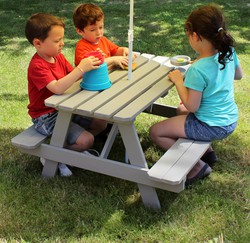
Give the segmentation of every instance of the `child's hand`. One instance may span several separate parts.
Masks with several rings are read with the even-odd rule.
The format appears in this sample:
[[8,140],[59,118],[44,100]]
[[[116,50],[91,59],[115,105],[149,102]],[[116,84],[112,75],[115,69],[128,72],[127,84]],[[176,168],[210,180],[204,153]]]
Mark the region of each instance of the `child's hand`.
[[78,65],[79,67],[80,68],[86,72],[87,72],[94,69],[97,69],[101,66],[99,66],[101,62],[99,59],[99,58],[92,56],[85,58],[81,60],[80,64]]
[[192,64],[198,60],[199,59],[197,59],[189,61],[189,64]]
[[124,68],[124,66],[128,66],[128,57],[124,56],[114,56],[113,59],[114,57],[114,61],[115,65],[120,66],[123,70]]
[[174,83],[174,84],[182,82],[180,83],[183,83],[183,77],[182,73],[178,70],[174,70],[172,71],[168,74],[168,79],[169,77],[170,81]]
[[[128,58],[129,54],[129,48],[125,47],[123,49],[123,56],[127,56]],[[134,59],[138,56],[136,54],[132,53],[132,61],[134,61]]]

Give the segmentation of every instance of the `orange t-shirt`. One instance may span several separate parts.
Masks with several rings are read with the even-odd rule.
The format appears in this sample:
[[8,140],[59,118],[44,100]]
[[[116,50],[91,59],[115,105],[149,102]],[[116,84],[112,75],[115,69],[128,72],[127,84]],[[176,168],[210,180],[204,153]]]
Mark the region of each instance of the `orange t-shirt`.
[[85,54],[89,52],[95,51],[98,49],[104,54],[104,58],[110,57],[115,55],[119,47],[115,44],[107,39],[107,38],[103,36],[99,41],[98,43],[94,44],[89,42],[82,38],[83,39],[79,40],[76,46],[75,53],[75,65],[77,66],[84,57]]

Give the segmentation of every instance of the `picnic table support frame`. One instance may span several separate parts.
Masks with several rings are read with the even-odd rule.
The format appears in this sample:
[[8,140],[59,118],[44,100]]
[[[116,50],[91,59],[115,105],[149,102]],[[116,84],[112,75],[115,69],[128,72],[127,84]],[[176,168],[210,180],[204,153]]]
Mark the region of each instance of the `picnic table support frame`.
[[[50,145],[56,146],[59,147],[64,147],[68,131],[69,123],[70,125],[72,115],[70,112],[66,112],[62,110],[63,111],[58,112],[58,114],[57,118],[52,137],[51,138]],[[58,162],[45,159],[45,163],[42,172],[42,176],[45,177],[53,177],[56,175],[58,167]]]
[[[45,100],[45,104],[58,110],[58,115],[53,134],[49,145],[45,141],[46,137],[36,132],[33,126],[27,129],[12,139],[13,145],[17,146],[21,152],[44,158],[45,162],[44,168],[42,172],[42,177],[52,177],[56,175],[58,163],[63,163],[68,165],[137,183],[142,200],[146,207],[156,209],[160,209],[160,203],[156,192],[156,188],[178,193],[185,189],[186,174],[182,173],[182,178],[177,182],[159,178],[152,173],[155,169],[149,170],[141,144],[136,131],[134,122],[137,116],[143,112],[165,117],[171,117],[176,115],[176,108],[154,103],[159,97],[164,97],[173,86],[166,76],[169,71],[174,69],[168,65],[169,57],[156,57],[150,54],[141,54],[135,60],[138,65],[136,69],[133,73],[133,78],[128,82],[126,78],[127,72],[123,70],[118,70],[108,74],[113,85],[108,89],[101,92],[96,92],[79,89],[79,82],[62,95],[54,95]],[[64,148],[70,122],[73,114],[77,114],[93,118],[103,119],[113,124],[113,126],[101,153],[100,157],[91,156]],[[108,159],[109,154],[112,147],[118,131],[120,132],[128,158],[128,164],[114,160]],[[164,158],[167,164],[172,163],[172,158],[165,153]],[[193,160],[193,156],[188,156],[188,159]],[[196,147],[192,145],[192,149],[196,151]],[[160,166],[160,162],[155,165]]]
[[[148,169],[147,162],[146,162],[144,153],[142,149],[134,123],[128,123],[130,124],[125,123],[127,124],[118,124],[118,126],[128,157],[130,164],[143,168]],[[154,209],[159,209],[161,208],[160,204],[155,188],[148,186],[140,184],[138,184],[138,186],[141,196],[143,202],[146,207]]]

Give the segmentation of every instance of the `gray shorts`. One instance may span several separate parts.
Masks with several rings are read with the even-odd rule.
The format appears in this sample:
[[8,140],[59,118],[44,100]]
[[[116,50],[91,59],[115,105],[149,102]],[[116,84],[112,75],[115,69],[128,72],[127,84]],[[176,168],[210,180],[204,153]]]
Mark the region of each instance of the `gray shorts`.
[[210,126],[207,124],[197,119],[195,115],[193,113],[189,113],[187,116],[185,123],[185,132],[188,139],[191,139],[203,141],[207,141],[220,140],[225,138],[231,134],[235,129],[237,125],[237,122],[230,124],[232,125],[224,126]]
[[[70,124],[68,133],[67,138],[67,143],[71,145],[76,143],[76,141],[80,135],[84,130],[88,129],[91,123],[92,119],[90,118],[84,117],[77,115],[73,115],[72,120]],[[48,114],[45,114],[37,118],[33,118],[32,121],[35,125],[35,129],[40,133],[46,136],[51,136],[53,132],[58,112],[56,111]]]

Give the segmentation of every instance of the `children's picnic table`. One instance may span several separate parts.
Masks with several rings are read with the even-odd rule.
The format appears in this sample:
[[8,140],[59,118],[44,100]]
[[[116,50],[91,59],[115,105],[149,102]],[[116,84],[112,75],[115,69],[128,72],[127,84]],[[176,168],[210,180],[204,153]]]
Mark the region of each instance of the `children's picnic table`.
[[[185,182],[187,174],[195,164],[205,151],[209,144],[183,139],[179,139],[175,145],[150,169],[149,168],[136,130],[135,123],[136,117],[144,112],[167,117],[175,116],[175,108],[155,103],[157,99],[167,94],[173,85],[167,77],[167,73],[174,68],[167,65],[163,65],[169,61],[169,57],[163,57],[146,54],[142,54],[137,57],[135,61],[138,65],[137,69],[133,72],[131,81],[127,79],[127,70],[117,70],[109,74],[109,78],[113,84],[110,88],[101,92],[94,91],[80,90],[78,82],[62,95],[54,95],[46,100],[45,105],[58,109],[58,115],[54,131],[49,144],[44,142],[44,137],[34,131],[33,126],[12,139],[12,143],[16,146],[23,152],[45,158],[45,164],[42,172],[42,176],[47,177],[53,177],[57,171],[58,162],[103,174],[127,180],[137,183],[139,188],[142,200],[145,206],[156,209],[160,209],[160,204],[155,188],[176,192],[182,191],[185,187]],[[66,138],[69,125],[73,114],[77,114],[89,117],[97,118],[105,120],[113,125],[99,157],[85,155],[83,153],[70,150],[64,148]],[[126,152],[128,159],[128,163],[112,160],[108,158],[109,153],[118,132],[120,133]]]

